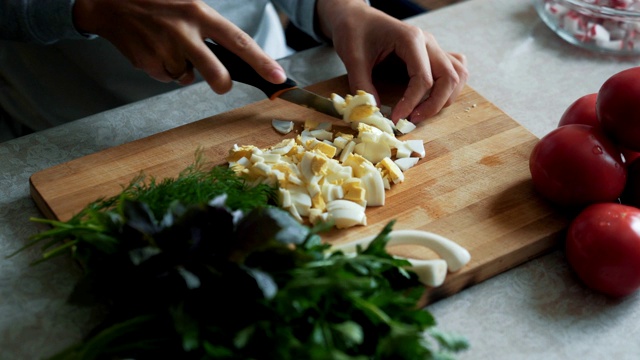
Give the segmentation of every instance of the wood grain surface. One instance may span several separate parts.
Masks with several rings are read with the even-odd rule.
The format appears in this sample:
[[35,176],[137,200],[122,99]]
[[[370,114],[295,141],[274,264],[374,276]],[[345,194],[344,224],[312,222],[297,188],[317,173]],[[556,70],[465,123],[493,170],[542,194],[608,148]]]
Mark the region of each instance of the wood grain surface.
[[[344,230],[334,230],[324,235],[326,242],[343,243],[378,233],[390,220],[395,220],[394,229],[416,229],[434,232],[454,240],[470,251],[472,260],[463,270],[448,275],[443,286],[425,291],[422,303],[426,304],[454,293],[518,265],[553,249],[567,224],[567,219],[539,198],[533,190],[528,169],[528,154],[539,139],[468,86],[453,104],[403,138],[424,139],[427,156],[405,173],[406,181],[387,190],[386,205],[367,209],[368,225]],[[338,121],[315,111],[278,99],[262,101],[49,168],[32,175],[30,182],[32,197],[45,216],[61,220],[68,219],[91,201],[116,194],[137,175],[141,173],[158,178],[173,177],[194,161],[196,150],[201,148],[212,165],[223,164],[229,149],[235,144],[265,147],[279,142],[283,137],[271,127],[271,119],[293,120],[296,124],[296,131],[300,131],[305,119],[313,118],[319,121],[334,121],[336,126],[344,126]],[[307,88],[327,97],[332,91],[344,96],[350,91],[345,77],[339,77]],[[417,258],[429,258],[435,256],[430,250],[411,246],[390,248],[392,253]],[[402,92],[390,84],[381,91],[382,103],[393,104]],[[285,137],[295,137],[295,131]]]

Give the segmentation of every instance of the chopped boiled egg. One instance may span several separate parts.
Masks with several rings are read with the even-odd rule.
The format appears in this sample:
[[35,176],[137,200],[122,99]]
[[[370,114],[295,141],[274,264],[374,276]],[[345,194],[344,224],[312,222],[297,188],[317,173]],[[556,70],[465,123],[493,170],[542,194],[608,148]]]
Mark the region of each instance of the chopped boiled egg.
[[342,150],[350,140],[344,137],[338,136],[333,139],[333,144],[338,148]]
[[405,142],[411,151],[418,154],[420,158],[424,157],[426,155],[423,141],[421,140],[407,140]]
[[294,140],[292,139],[286,139],[270,148],[269,151],[270,153],[284,155],[289,154],[295,146],[296,145]]
[[310,130],[310,135],[319,140],[332,140],[334,136],[332,132],[327,130],[321,129],[317,129],[315,130]]
[[406,158],[410,157],[412,155],[412,151],[410,147],[405,143],[403,143],[396,147],[396,155],[395,155],[397,159]]
[[309,211],[309,215],[308,217],[310,222],[314,224],[321,222],[326,222],[328,218],[328,213],[325,211],[319,209],[313,208],[312,207]]
[[401,158],[394,160],[395,164],[404,172],[408,170],[410,168],[417,164],[419,158],[415,157],[408,157],[404,158]]
[[366,200],[366,191],[362,186],[362,182],[356,178],[357,181],[349,181],[342,184],[343,194],[343,199],[348,200],[358,203],[360,205],[365,206],[367,205]]
[[316,121],[311,119],[306,119],[304,123],[304,130],[308,130],[307,131],[316,129],[317,125],[318,127],[319,122]]
[[348,157],[352,154],[356,144],[354,141],[349,141],[345,146],[341,152],[340,157],[340,162],[344,163]]
[[373,168],[361,177],[362,184],[365,190],[365,198],[367,206],[383,206],[385,202],[385,187],[383,179],[381,173],[377,169]]
[[375,169],[372,163],[362,156],[357,154],[351,153],[343,162],[344,165],[352,168],[355,176],[360,177],[370,171],[370,169]]
[[381,171],[383,178],[387,178],[395,184],[400,183],[404,181],[404,175],[402,171],[389,157],[386,157],[380,161],[376,166]]
[[292,121],[287,121],[283,120],[273,119],[272,121],[272,125],[274,129],[280,133],[285,134],[287,134],[293,130],[294,126],[294,125]]
[[396,124],[396,129],[401,132],[401,133],[406,134],[416,129],[416,125],[412,123],[406,119],[400,119]]
[[337,139],[338,138],[343,138],[348,141],[353,140],[354,136],[353,134],[347,134],[340,132],[339,132],[335,135]]
[[334,145],[331,145],[324,142],[318,142],[320,143],[316,143],[312,150],[314,150],[321,153],[327,157],[332,158],[336,155],[337,149]]
[[317,192],[312,198],[312,208],[317,209],[322,211],[326,210],[326,203],[321,193],[322,192]]
[[332,127],[332,123],[328,122],[318,122],[312,119],[306,119],[304,125],[304,130],[310,131],[315,130],[322,130],[331,131]]
[[321,188],[321,192],[325,202],[329,202],[335,200],[344,198],[344,191],[342,186],[340,185],[328,183],[324,183]]
[[361,142],[354,147],[354,153],[361,155],[372,163],[378,163],[383,159],[391,156],[391,149],[384,144],[375,142]]
[[332,94],[331,99],[333,100],[336,111],[343,116],[343,120],[348,123],[363,123],[371,125],[385,132],[393,134],[394,125],[392,121],[384,117],[377,106],[377,103],[374,96],[359,89],[355,96],[348,95],[344,98],[336,94]]
[[366,142],[375,143],[381,139],[383,132],[379,129],[373,126],[364,123],[360,123],[357,125],[358,135],[358,140],[362,142]]
[[292,206],[300,216],[308,216],[310,210],[312,205],[312,201],[311,198],[307,192],[303,187],[292,187],[289,189],[291,200],[291,204]]
[[287,189],[281,188],[279,188],[278,197],[279,195],[279,201],[281,206],[286,209],[292,206],[290,193]]
[[351,227],[357,225],[366,225],[365,207],[351,201],[345,200],[333,200],[327,204],[328,219],[335,221],[335,225],[338,229]]
[[255,146],[251,145],[241,146],[237,146],[237,144],[234,144],[233,148],[229,151],[229,155],[227,157],[227,161],[230,162],[236,162],[241,158],[250,158],[253,153],[253,149],[257,149]]
[[[294,139],[285,139],[269,148],[261,149],[251,145],[245,146],[234,145],[227,158],[230,167],[251,184],[264,183],[279,186],[278,197],[281,207],[289,211],[293,217],[303,222],[305,217],[310,223],[332,220],[338,228],[367,224],[365,210],[367,206],[383,206],[385,202],[385,191],[393,185],[404,181],[404,171],[415,165],[425,154],[423,141],[419,140],[399,140],[393,133],[393,123],[382,115],[372,95],[359,90],[355,95],[348,95],[344,98],[334,93],[331,98],[337,111],[342,114],[345,122],[349,123],[355,134],[333,131],[331,123],[306,119],[303,131]],[[274,120],[271,124],[281,133],[289,132],[289,122]],[[416,128],[412,123],[399,121],[400,129],[408,132]]]

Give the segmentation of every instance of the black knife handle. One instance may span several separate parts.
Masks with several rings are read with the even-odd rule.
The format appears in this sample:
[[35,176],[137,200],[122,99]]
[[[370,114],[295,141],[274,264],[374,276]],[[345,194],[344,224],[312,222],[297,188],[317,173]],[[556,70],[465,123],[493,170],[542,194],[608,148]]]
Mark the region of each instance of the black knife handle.
[[267,96],[272,99],[278,96],[282,91],[297,87],[297,83],[289,78],[282,84],[274,84],[261,77],[251,66],[238,56],[220,45],[216,44],[209,40],[204,41],[209,48],[226,68],[229,72],[232,80],[253,86],[264,92]]

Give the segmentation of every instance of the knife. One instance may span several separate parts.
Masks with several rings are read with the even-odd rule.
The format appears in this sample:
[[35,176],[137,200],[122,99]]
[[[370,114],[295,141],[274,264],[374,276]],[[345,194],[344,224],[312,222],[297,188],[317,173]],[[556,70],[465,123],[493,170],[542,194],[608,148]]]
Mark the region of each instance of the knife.
[[294,80],[287,78],[285,82],[281,84],[273,84],[264,79],[247,63],[238,56],[222,46],[209,40],[204,41],[209,48],[226,68],[229,72],[232,80],[253,86],[265,93],[267,97],[271,99],[280,98],[296,104],[314,109],[322,113],[341,119],[343,118],[334,107],[332,100],[301,88],[297,84]]

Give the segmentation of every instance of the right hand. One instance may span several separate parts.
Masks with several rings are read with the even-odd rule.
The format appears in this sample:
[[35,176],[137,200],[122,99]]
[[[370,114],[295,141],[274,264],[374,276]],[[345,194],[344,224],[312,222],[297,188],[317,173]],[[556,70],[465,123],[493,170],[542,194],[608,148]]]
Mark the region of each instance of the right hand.
[[216,93],[224,93],[230,90],[232,85],[230,75],[224,66],[207,47],[203,40],[208,37],[236,54],[248,63],[266,80],[276,84],[286,81],[286,76],[281,66],[264,52],[252,38],[201,0],[76,0],[73,10],[74,22],[78,31],[97,35],[108,40],[125,56],[130,60],[133,66],[144,71],[153,78],[165,82],[176,81],[184,85],[191,83],[195,80],[194,67]]
[[397,66],[404,67],[409,78],[403,97],[395,105],[390,118],[395,122],[402,118],[406,118],[416,124],[438,113],[455,100],[465,86],[468,76],[465,56],[458,54],[445,52],[438,44],[433,35],[421,29],[394,18],[383,12],[368,5],[363,0],[317,0],[320,27],[324,34],[333,41],[334,48],[346,67],[352,94],[361,89],[373,95],[379,100],[377,91],[373,83],[372,72],[375,66],[394,53],[401,61]]

